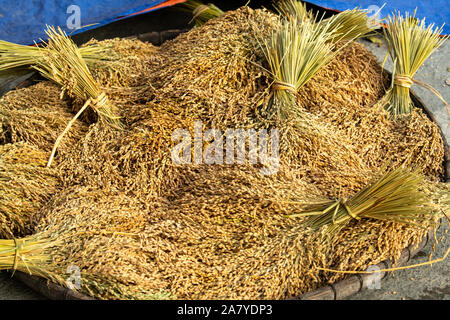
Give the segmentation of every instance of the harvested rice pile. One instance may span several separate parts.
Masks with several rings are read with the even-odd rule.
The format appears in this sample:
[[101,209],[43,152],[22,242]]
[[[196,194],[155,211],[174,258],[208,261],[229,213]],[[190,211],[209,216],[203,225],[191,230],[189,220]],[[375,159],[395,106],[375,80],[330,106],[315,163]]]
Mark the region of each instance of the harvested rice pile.
[[270,81],[260,67],[264,60],[262,52],[258,47],[258,43],[255,32],[263,36],[269,34],[279,23],[278,18],[274,15],[262,10],[255,10],[245,7],[225,14],[220,18],[208,21],[205,25],[180,35],[174,40],[165,42],[157,53],[163,59],[156,59],[157,63],[151,63],[151,71],[146,81],[151,85],[146,95],[149,100],[172,112],[188,117],[200,118],[209,127],[215,127],[221,129],[238,126],[243,128],[254,125],[256,114],[256,107],[266,97]]
[[19,142],[20,143],[0,145],[0,237],[9,239],[31,233],[33,225],[32,221],[37,219],[35,216],[39,210],[58,190],[58,179],[55,170],[45,167],[48,158],[48,154],[27,143]]
[[[415,165],[431,180],[442,178],[443,146],[438,127],[419,111],[394,120],[376,103],[383,95],[386,82],[374,57],[360,44],[350,44],[300,90],[298,112],[285,119],[274,118],[263,109],[270,97],[271,76],[264,68],[264,57],[258,41],[279,26],[279,18],[271,13],[245,7],[227,13],[164,44],[159,48],[132,40],[114,39],[99,43],[112,45],[119,59],[111,62],[99,62],[89,68],[113,103],[120,106],[123,128],[117,129],[99,122],[87,127],[86,122],[77,121],[59,147],[54,170],[42,170],[55,139],[72,117],[70,111],[79,109],[59,98],[59,90],[47,82],[13,92],[0,99],[0,105],[10,106],[2,111],[3,142],[24,141],[38,148],[39,166],[25,156],[10,185],[22,187],[22,176],[29,181],[24,187],[40,187],[12,194],[11,199],[40,199],[13,214],[42,216],[29,243],[39,243],[25,262],[34,272],[63,285],[68,265],[75,265],[81,269],[83,282],[80,292],[102,299],[181,298],[190,299],[277,299],[295,296],[341,279],[344,275],[319,271],[318,267],[346,270],[360,270],[389,257],[397,257],[405,246],[420,240],[425,231],[412,226],[369,219],[353,221],[336,236],[324,238],[324,228],[316,232],[304,225],[304,218],[287,218],[318,201],[352,196],[368,183],[391,155],[394,168],[400,164]],[[261,165],[177,165],[171,160],[172,134],[177,129],[185,129],[192,134],[194,120],[201,120],[204,128],[280,129],[280,166],[276,175],[260,175]],[[10,202],[0,202],[0,214],[10,208]],[[47,107],[33,101],[46,97]],[[19,121],[28,112],[38,115]],[[2,237],[17,233],[17,227]],[[57,118],[55,105],[62,108]],[[55,189],[60,179],[62,190]],[[2,149],[0,157],[10,154]],[[19,266],[17,270],[26,271],[25,266]]]

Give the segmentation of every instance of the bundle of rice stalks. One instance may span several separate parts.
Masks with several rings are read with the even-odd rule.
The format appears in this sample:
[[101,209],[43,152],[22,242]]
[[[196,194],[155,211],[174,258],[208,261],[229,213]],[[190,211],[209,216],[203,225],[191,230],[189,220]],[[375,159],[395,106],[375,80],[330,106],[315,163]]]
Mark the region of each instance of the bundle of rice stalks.
[[100,119],[115,127],[120,127],[120,122],[117,108],[109,102],[107,97],[98,84],[94,79],[81,55],[80,51],[73,41],[59,28],[58,30],[49,26],[45,33],[49,36],[49,41],[43,53],[43,60],[41,64],[34,66],[42,75],[58,84],[62,87],[62,92],[73,98],[81,99],[85,104],[82,111],[88,106],[94,109]]
[[[356,8],[352,10],[346,10],[326,19],[321,19],[317,22],[324,32],[332,34],[332,35],[328,41],[335,43],[342,41],[352,41],[360,37],[365,36],[381,26],[376,24],[374,19],[369,19],[368,12]],[[305,21],[310,21],[314,22],[315,18],[311,11],[306,10],[306,6],[303,2],[295,0],[283,0],[276,3],[275,7],[280,14],[291,20],[295,19],[302,23]]]
[[298,111],[296,102],[295,104],[297,94],[300,88],[312,78],[316,73],[336,56],[339,50],[333,50],[334,46],[330,41],[332,34],[324,31],[324,29],[314,22],[306,21],[299,25],[298,19],[291,19],[283,22],[282,26],[277,30],[273,32],[271,37],[267,40],[263,39],[262,46],[271,74],[275,80],[272,85],[273,97],[275,101],[270,107],[274,109],[269,111],[269,113],[274,113],[278,119],[282,119],[286,118],[291,114],[290,110]]
[[383,175],[378,179],[371,183],[349,199],[347,200],[342,198],[318,206],[314,206],[302,213],[291,215],[291,217],[306,216],[312,216],[307,220],[307,225],[317,230],[325,226],[328,233],[337,233],[347,224],[353,219],[359,220],[363,218],[367,218],[411,224],[419,227],[423,227],[423,222],[429,220],[430,208],[427,204],[429,201],[426,194],[419,189],[424,182],[424,178],[415,171],[411,171],[406,168],[399,167]]
[[[341,187],[345,193],[357,190],[364,184],[369,175],[348,140],[343,139],[335,133],[333,127],[320,124],[317,117],[309,115],[300,108],[301,114],[297,114],[282,121],[274,121],[274,117],[262,107],[270,95],[270,75],[259,67],[265,60],[258,38],[267,38],[280,27],[279,20],[275,15],[263,10],[255,10],[245,7],[237,10],[228,12],[200,28],[196,28],[164,44],[156,55],[160,56],[153,66],[147,82],[153,84],[147,93],[147,99],[165,112],[175,114],[180,117],[201,120],[205,128],[213,128],[225,131],[230,128],[255,129],[280,129],[280,163],[292,169],[296,169],[299,175],[314,183],[329,195],[336,195]],[[142,109],[142,117],[146,116],[144,110],[137,106],[133,109],[137,120]],[[321,86],[317,91],[325,95]],[[229,30],[225,34],[222,30]]]
[[[298,97],[299,103],[310,113],[317,116],[317,122],[329,125],[333,132],[347,141],[365,164],[373,171],[377,171],[388,158],[392,159],[392,168],[403,165],[420,169],[421,173],[432,179],[443,179],[444,147],[439,127],[434,123],[420,110],[416,108],[408,117],[402,117],[392,118],[384,108],[382,99],[386,92],[384,88],[388,86],[388,76],[382,73],[382,69],[374,55],[360,43],[355,42],[347,46],[326,66],[322,69],[307,83],[299,90]],[[326,87],[326,91],[321,90]]]
[[[20,45],[2,40],[0,40],[0,71],[8,70],[20,67],[30,67],[44,63],[45,59],[43,52],[48,49],[44,47]],[[80,54],[88,65],[104,59],[110,59],[108,46],[96,45],[90,45],[80,48]]]
[[[42,81],[30,87],[12,91],[0,98],[0,144],[13,143],[24,141],[42,151],[47,152],[51,151],[56,140],[74,115],[70,112],[71,106],[67,100],[60,99],[60,90],[58,86],[48,81]],[[80,140],[87,130],[87,124],[80,121],[76,121],[61,143],[61,148],[68,148]]]
[[45,167],[47,159],[47,153],[39,150],[29,144],[23,143],[0,145],[0,237],[9,239],[27,234],[32,230],[33,222],[38,221],[37,212],[50,198],[58,189],[58,181],[55,171]]
[[447,103],[435,89],[424,83],[414,80],[414,76],[420,67],[431,54],[445,42],[445,37],[440,38],[440,34],[443,26],[434,28],[434,24],[425,25],[425,18],[418,23],[414,13],[412,17],[407,12],[404,18],[399,13],[389,17],[384,32],[388,48],[388,52],[394,63],[393,79],[391,87],[387,93],[385,99],[387,109],[395,116],[406,113],[410,113],[413,106],[409,91],[411,86],[415,83],[421,85],[434,93],[449,107]]
[[225,13],[211,2],[206,5],[199,1],[189,0],[182,4],[182,6],[188,9],[192,13],[193,17],[191,21],[195,21],[195,27],[199,27],[211,19],[219,17]]
[[[19,271],[43,277],[63,286],[67,286],[96,298],[107,299],[159,299],[169,297],[168,293],[161,291],[160,283],[150,283],[146,278],[157,270],[157,266],[147,258],[147,250],[140,239],[140,233],[146,225],[147,214],[146,207],[150,205],[128,197],[117,191],[103,191],[87,188],[68,189],[56,198],[42,213],[45,217],[37,227],[35,234],[26,238],[11,240],[0,240],[0,269],[5,270]],[[78,269],[80,278],[74,278],[72,272]]]

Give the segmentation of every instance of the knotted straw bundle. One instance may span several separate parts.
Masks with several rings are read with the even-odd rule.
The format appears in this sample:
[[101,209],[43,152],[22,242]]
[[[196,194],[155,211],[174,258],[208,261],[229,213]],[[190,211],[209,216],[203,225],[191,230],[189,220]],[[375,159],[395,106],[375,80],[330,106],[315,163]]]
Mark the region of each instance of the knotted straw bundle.
[[447,102],[443,98],[436,89],[427,84],[414,79],[414,75],[429,56],[445,42],[445,37],[440,38],[440,34],[443,26],[434,28],[434,24],[425,27],[425,18],[418,23],[415,17],[416,11],[411,17],[407,12],[404,18],[398,13],[393,16],[388,18],[387,26],[384,30],[385,37],[388,47],[388,52],[394,64],[393,79],[391,87],[384,98],[386,104],[386,108],[395,116],[411,112],[413,105],[410,95],[410,89],[413,84],[417,84],[431,91],[448,106]]
[[429,220],[429,216],[432,210],[428,204],[429,202],[425,192],[420,189],[425,182],[424,177],[419,174],[417,170],[413,171],[407,168],[400,167],[384,174],[377,180],[373,181],[349,199],[339,199],[318,206],[314,206],[302,213],[291,215],[291,217],[295,217],[306,216],[310,217],[305,224],[317,230],[327,225],[327,232],[332,233],[337,233],[353,219],[358,220],[362,218],[369,218],[402,223],[424,228],[425,222]]
[[48,44],[42,53],[43,59],[37,62],[33,67],[41,73],[45,77],[53,81],[62,86],[61,96],[66,93],[69,97],[79,99],[85,102],[83,106],[69,123],[63,133],[58,137],[47,165],[51,165],[56,149],[64,135],[76,120],[84,111],[87,107],[91,107],[97,114],[100,121],[104,121],[109,125],[120,128],[121,125],[118,114],[118,110],[113,104],[109,103],[107,96],[101,89],[99,85],[94,79],[81,55],[80,50],[70,38],[60,28],[48,27],[46,33],[49,37]]
[[272,86],[273,97],[274,101],[268,106],[273,108],[268,113],[275,113],[278,118],[286,118],[291,108],[295,108],[296,95],[299,89],[308,81],[324,66],[334,58],[338,52],[330,41],[332,35],[326,32],[316,23],[309,21],[300,22],[297,18],[284,20],[280,28],[274,31],[269,39],[263,39],[261,45],[268,63],[270,72],[274,79]]

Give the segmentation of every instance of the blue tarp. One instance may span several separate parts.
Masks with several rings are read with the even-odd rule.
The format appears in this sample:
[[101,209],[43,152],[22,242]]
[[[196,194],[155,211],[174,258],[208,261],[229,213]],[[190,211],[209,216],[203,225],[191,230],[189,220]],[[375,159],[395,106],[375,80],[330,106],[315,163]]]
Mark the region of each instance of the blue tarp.
[[450,0],[430,0],[426,1],[410,0],[398,0],[392,1],[384,0],[307,0],[308,2],[327,8],[342,11],[349,9],[353,9],[357,7],[361,9],[366,9],[378,7],[381,8],[385,4],[380,13],[381,19],[389,15],[396,10],[403,14],[403,13],[408,11],[412,14],[417,7],[417,12],[416,17],[420,19],[426,18],[426,24],[433,23],[439,27],[445,23],[443,30],[443,34],[450,34],[450,12],[449,8],[450,4]]
[[[35,41],[39,42],[40,37],[46,40],[44,30],[46,24],[50,25],[59,26],[68,33],[74,34],[115,21],[119,18],[155,6],[166,1],[163,0],[106,0],[102,1],[96,0],[0,0],[0,39],[21,44],[31,44]],[[82,26],[98,23],[94,26],[75,30],[76,22],[80,22]]]
[[[112,22],[124,16],[129,15],[165,2],[165,0],[36,0],[0,0],[0,39],[22,44],[31,44],[41,38],[45,38],[44,30],[46,24],[62,27],[66,32],[74,34]],[[381,7],[385,2],[385,6],[381,11],[381,16],[385,17],[395,10],[413,12],[417,6],[417,18],[426,17],[428,23],[434,23],[440,26],[444,23],[450,22],[449,0],[420,1],[404,0],[388,1],[384,0],[307,0],[320,6],[341,11],[358,7],[362,9],[374,8],[374,6]],[[79,8],[79,22],[84,26],[96,23],[96,25],[78,30],[68,29],[76,21],[77,8]],[[450,25],[445,25],[444,34],[450,34]]]

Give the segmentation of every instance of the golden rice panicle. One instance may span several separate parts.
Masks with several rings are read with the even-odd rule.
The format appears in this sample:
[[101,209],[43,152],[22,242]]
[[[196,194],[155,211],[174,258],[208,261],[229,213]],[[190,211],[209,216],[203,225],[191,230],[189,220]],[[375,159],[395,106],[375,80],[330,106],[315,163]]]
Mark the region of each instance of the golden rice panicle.
[[[73,116],[71,112],[71,104],[65,99],[60,99],[60,90],[57,85],[49,81],[42,81],[29,87],[10,91],[0,98],[0,144],[21,142],[22,141],[34,146],[39,150],[47,152],[51,151],[56,140]],[[76,121],[73,125],[71,130],[67,133],[61,144],[62,149],[70,148],[72,146],[83,137],[87,130],[87,124],[81,121]]]
[[34,221],[38,220],[37,214],[40,209],[58,190],[59,181],[54,170],[45,167],[48,154],[28,144],[22,143],[0,145],[0,238],[5,238],[10,239],[14,237],[23,236],[30,233],[33,228]]
[[158,59],[157,52],[159,48],[153,45],[153,44],[136,39],[113,38],[100,41],[92,39],[81,47],[80,50],[86,47],[95,46],[106,47],[110,48],[109,53],[110,60],[100,60],[88,66],[92,75],[103,89],[106,90],[111,100],[116,101],[122,98],[125,103],[137,98],[132,96],[136,94],[134,89],[142,86],[147,85],[145,75],[151,71],[151,66],[148,60]]
[[257,40],[259,35],[264,39],[281,23],[278,16],[265,10],[260,9],[254,10],[248,7],[242,7],[234,11],[229,11],[220,17],[212,20],[200,28],[195,28],[178,36],[174,39],[163,43],[158,51],[158,60],[152,66],[147,75],[147,84],[151,84],[146,92],[141,95],[142,99],[140,103],[151,102],[159,105],[161,109],[174,113],[186,118],[199,119],[206,125],[223,130],[231,127],[235,128],[239,127],[244,128],[254,125],[257,111],[255,107],[269,95],[270,80],[267,73],[260,67],[265,59]]
[[440,37],[443,26],[434,28],[434,24],[425,25],[425,18],[418,22],[415,16],[416,12],[411,16],[407,11],[404,17],[398,13],[388,17],[387,26],[384,30],[384,33],[388,47],[389,54],[394,64],[393,78],[392,85],[385,97],[386,101],[386,107],[392,115],[409,114],[414,106],[410,96],[410,87],[415,83],[425,87],[434,93],[449,106],[443,99],[437,91],[428,85],[414,80],[414,76],[421,66],[432,53],[444,43],[445,37]]
[[80,51],[73,41],[60,28],[48,27],[46,31],[49,38],[48,44],[45,49],[41,49],[44,56],[44,61],[40,64],[33,67],[37,70],[45,77],[62,86],[62,92],[73,98],[79,99],[94,109],[99,119],[115,127],[121,127],[119,112],[116,106],[110,103],[106,95],[101,89],[99,85],[94,79],[81,55]]

